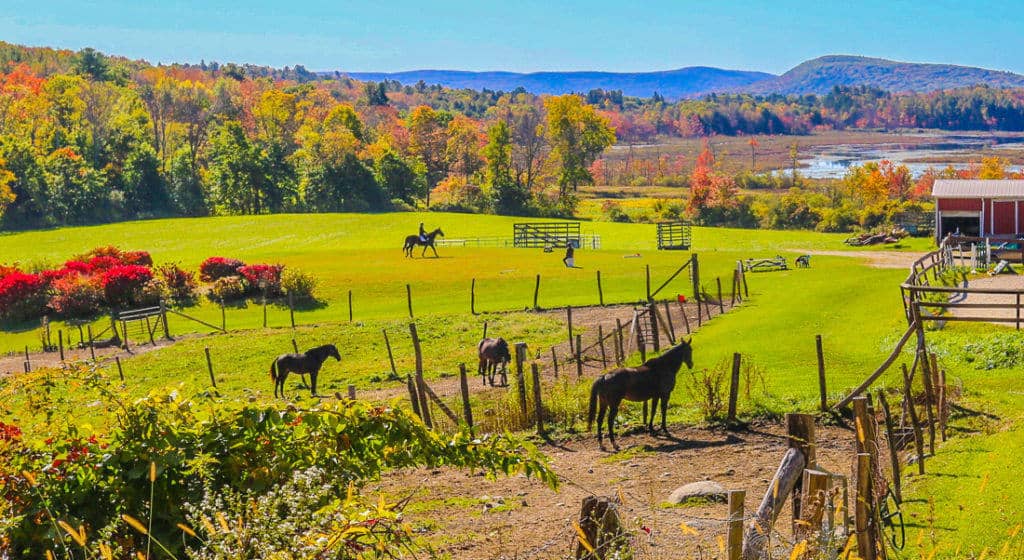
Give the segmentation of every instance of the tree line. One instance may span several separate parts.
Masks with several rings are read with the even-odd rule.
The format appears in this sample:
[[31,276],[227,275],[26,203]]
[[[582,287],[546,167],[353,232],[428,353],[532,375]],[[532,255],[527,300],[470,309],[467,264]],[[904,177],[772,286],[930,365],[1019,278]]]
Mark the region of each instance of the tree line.
[[[376,211],[421,206],[445,209],[523,214],[571,215],[577,187],[592,180],[589,168],[598,155],[617,140],[608,120],[578,95],[536,97],[524,93],[463,95],[431,87],[406,89],[333,77],[312,79],[304,69],[275,74],[215,63],[187,66],[153,66],[107,56],[89,49],[75,53],[45,49],[13,49],[7,44],[0,52],[9,59],[0,76],[0,227],[7,229],[44,227],[152,217],[283,212]],[[476,118],[455,109],[487,99],[482,116]]]

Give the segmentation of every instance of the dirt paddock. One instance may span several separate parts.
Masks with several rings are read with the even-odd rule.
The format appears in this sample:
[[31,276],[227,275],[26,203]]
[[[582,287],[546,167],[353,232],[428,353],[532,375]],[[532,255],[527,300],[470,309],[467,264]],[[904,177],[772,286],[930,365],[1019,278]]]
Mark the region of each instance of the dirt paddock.
[[[552,559],[569,557],[582,500],[591,494],[620,498],[623,523],[635,531],[636,558],[720,558],[718,537],[726,534],[727,506],[723,503],[668,507],[666,500],[673,489],[688,483],[707,480],[718,482],[727,490],[746,490],[745,510],[748,517],[758,507],[788,446],[782,424],[757,424],[744,431],[671,427],[671,437],[655,437],[639,432],[628,432],[619,438],[620,452],[600,450],[592,433],[541,445],[563,485],[555,492],[538,482],[520,477],[489,480],[480,474],[448,469],[433,470],[419,469],[387,474],[382,482],[367,489],[384,491],[391,499],[412,495],[412,508],[406,517],[421,537],[435,547],[436,553],[460,559]],[[819,465],[834,473],[850,476],[854,434],[845,428],[817,427]],[[791,503],[787,504],[775,527],[783,538],[791,536]]]

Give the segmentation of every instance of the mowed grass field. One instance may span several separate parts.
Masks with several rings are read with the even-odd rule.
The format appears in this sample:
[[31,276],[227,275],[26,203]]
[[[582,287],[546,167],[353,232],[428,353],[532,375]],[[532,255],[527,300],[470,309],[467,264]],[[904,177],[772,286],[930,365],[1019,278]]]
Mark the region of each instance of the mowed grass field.
[[[350,382],[361,388],[377,388],[389,370],[380,329],[389,330],[401,374],[412,370],[405,285],[411,285],[414,309],[424,347],[427,377],[452,374],[458,362],[474,363],[475,344],[486,319],[495,334],[526,341],[538,351],[565,338],[561,321],[531,313],[470,315],[470,281],[477,280],[477,311],[522,310],[531,306],[536,274],[542,276],[539,303],[543,308],[597,304],[596,271],[601,270],[605,302],[638,302],[645,296],[645,266],[650,265],[655,288],[691,256],[688,252],[655,250],[655,225],[584,222],[581,229],[601,236],[601,249],[579,249],[576,270],[563,267],[560,252],[546,254],[540,249],[442,247],[439,258],[404,258],[399,246],[421,221],[444,229],[448,239],[499,236],[510,237],[516,218],[433,213],[369,215],[288,215],[162,220],[0,235],[0,262],[59,262],[97,245],[114,244],[126,249],[150,251],[156,263],[172,261],[194,269],[206,256],[231,256],[250,262],[278,262],[313,273],[320,281],[321,308],[296,312],[297,332],[289,329],[287,308],[271,306],[269,330],[262,330],[262,311],[257,303],[227,309],[228,335],[195,338],[125,361],[128,371],[144,372],[146,383],[134,387],[139,391],[184,381],[204,386],[204,347],[210,347],[219,371],[230,372],[227,388],[270,390],[267,372],[270,358],[291,348],[292,337],[304,348],[327,342],[337,342],[345,358],[324,388],[342,388]],[[813,407],[817,393],[814,335],[823,335],[830,388],[835,393],[854,385],[879,364],[904,325],[897,287],[906,270],[873,268],[851,251],[851,256],[813,256],[811,268],[747,275],[752,297],[734,312],[708,324],[694,336],[698,368],[716,367],[738,352],[762,371],[770,396],[787,410]],[[844,236],[806,232],[694,228],[694,251],[698,252],[704,289],[715,292],[715,277],[721,277],[727,292],[737,259],[783,255],[791,259],[804,252],[845,250]],[[38,343],[37,329],[3,332],[0,350],[13,351]],[[220,307],[206,302],[185,312],[219,325]],[[667,286],[659,297],[693,293],[687,272]],[[202,325],[171,317],[172,333],[210,332]],[[903,249],[925,250],[930,240],[906,240]],[[355,322],[348,323],[347,291],[353,292]],[[688,399],[679,391],[675,400]]]

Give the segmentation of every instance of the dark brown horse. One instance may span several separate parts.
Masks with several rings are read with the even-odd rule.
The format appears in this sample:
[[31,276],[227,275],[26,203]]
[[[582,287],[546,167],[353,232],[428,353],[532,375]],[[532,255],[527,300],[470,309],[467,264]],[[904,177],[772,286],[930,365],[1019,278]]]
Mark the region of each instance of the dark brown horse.
[[425,256],[425,252],[427,248],[432,249],[435,257],[438,257],[435,245],[435,238],[439,236],[444,237],[443,231],[439,228],[425,234],[425,239],[417,235],[411,235],[406,237],[403,249],[406,257],[413,257],[412,252],[415,246],[420,245],[424,247],[421,256]]
[[597,414],[597,434],[599,443],[603,448],[602,437],[602,424],[607,409],[608,415],[608,437],[615,446],[614,422],[621,400],[653,402],[648,429],[653,433],[654,417],[659,401],[661,405],[661,429],[667,432],[666,419],[667,404],[676,382],[676,376],[683,362],[692,370],[692,348],[686,339],[659,356],[648,360],[640,366],[633,368],[620,368],[602,375],[595,380],[590,395],[588,415],[588,431],[592,428],[596,410],[600,404]]
[[496,370],[500,370],[502,381],[502,386],[507,386],[507,370],[508,364],[511,360],[508,344],[503,338],[483,338],[478,345],[478,353],[479,359],[478,374],[482,376],[484,386],[489,382],[493,388]]
[[332,343],[307,350],[305,353],[291,353],[278,356],[272,363],[270,367],[270,375],[275,385],[274,394],[276,398],[280,390],[280,397],[285,398],[285,381],[289,373],[310,374],[311,384],[311,394],[316,397],[317,376],[326,358],[333,357],[340,361],[340,355],[336,347]]

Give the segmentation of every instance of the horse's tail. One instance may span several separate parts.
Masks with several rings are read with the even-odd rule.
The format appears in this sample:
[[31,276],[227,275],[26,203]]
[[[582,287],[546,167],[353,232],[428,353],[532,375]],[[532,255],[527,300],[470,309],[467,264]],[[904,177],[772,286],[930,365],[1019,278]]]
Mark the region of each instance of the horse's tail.
[[595,417],[597,405],[599,387],[602,383],[602,379],[600,377],[594,381],[590,394],[587,421],[587,431],[590,432]]
[[270,370],[269,371],[271,380],[276,382],[277,380],[277,360],[275,360],[277,359],[273,360],[270,366]]

